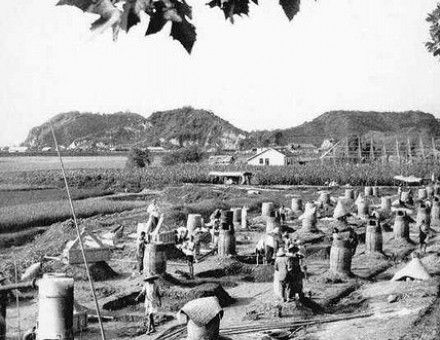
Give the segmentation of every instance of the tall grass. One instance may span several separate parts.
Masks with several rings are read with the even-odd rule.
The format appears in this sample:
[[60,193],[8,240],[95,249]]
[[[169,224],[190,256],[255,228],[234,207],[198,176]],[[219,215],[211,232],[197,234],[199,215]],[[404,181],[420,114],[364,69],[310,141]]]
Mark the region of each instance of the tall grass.
[[[15,232],[31,227],[44,226],[71,218],[71,211],[67,200],[61,201],[43,202],[9,206],[0,208],[0,233]],[[146,203],[137,201],[116,201],[99,198],[91,198],[78,201],[74,201],[74,206],[76,211],[77,217],[82,218],[90,217],[99,214],[106,214],[119,212],[143,206]]]
[[[73,170],[67,172],[68,180],[71,185],[76,188],[97,187],[104,189],[138,191],[144,188],[157,188],[185,183],[210,183],[209,171],[215,170],[242,171],[251,171],[253,175],[252,184],[257,185],[323,185],[327,182],[333,180],[340,184],[363,185],[369,184],[386,185],[392,185],[394,176],[399,174],[423,177],[430,177],[431,173],[440,174],[440,164],[435,164],[431,162],[422,162],[400,166],[396,165],[376,163],[364,164],[345,163],[340,164],[314,162],[303,165],[296,165],[281,167],[273,166],[269,167],[231,166],[221,167],[209,166],[202,164],[186,164],[166,167],[154,166],[136,170],[116,169],[95,169]],[[31,185],[53,185],[61,187],[63,183],[59,171],[39,171],[8,173],[0,179],[0,183],[21,183]]]

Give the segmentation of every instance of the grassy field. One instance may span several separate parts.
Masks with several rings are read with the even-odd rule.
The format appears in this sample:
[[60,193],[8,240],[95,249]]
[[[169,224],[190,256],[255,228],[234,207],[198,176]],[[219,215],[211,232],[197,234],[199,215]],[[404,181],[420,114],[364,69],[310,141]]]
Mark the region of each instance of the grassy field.
[[[0,208],[10,206],[30,204],[40,202],[53,202],[67,199],[67,195],[65,190],[61,188],[57,188],[35,189],[29,188],[17,190],[2,190],[0,187]],[[85,188],[81,189],[74,188],[70,190],[73,200],[78,200],[108,195],[112,194],[113,192],[93,188],[89,189]]]
[[[17,232],[28,228],[44,226],[71,218],[70,208],[67,200],[58,200],[60,201],[40,202],[22,204],[0,207],[0,233]],[[109,214],[144,206],[146,202],[138,201],[118,201],[102,198],[91,198],[87,199],[74,201],[74,205],[76,212],[78,218],[84,218],[93,216],[99,214]]]
[[[60,165],[58,157],[54,156],[14,156],[12,157],[0,157],[0,172],[23,171],[46,170],[60,169]],[[67,169],[94,169],[98,168],[103,169],[120,169],[125,166],[126,156],[116,155],[114,156],[67,156],[63,157],[63,161]]]
[[[283,167],[260,167],[238,166],[216,167],[200,164],[185,164],[165,167],[153,166],[137,170],[115,169],[85,169],[69,170],[67,174],[69,183],[72,187],[81,188],[98,187],[102,189],[118,190],[139,191],[145,188],[158,188],[185,183],[210,183],[211,179],[208,174],[211,170],[244,171],[253,172],[252,185],[323,185],[327,182],[334,180],[341,185],[350,184],[354,186],[369,185],[395,185],[393,178],[396,175],[412,175],[420,177],[430,178],[432,173],[440,174],[440,165],[426,162],[422,162],[403,166],[377,163],[361,164],[346,163],[342,164],[324,163],[317,162],[304,165],[295,165]],[[63,181],[59,170],[49,170],[45,171],[33,171],[11,172],[4,173],[0,180],[0,184],[14,183],[41,186],[51,186],[62,187]]]

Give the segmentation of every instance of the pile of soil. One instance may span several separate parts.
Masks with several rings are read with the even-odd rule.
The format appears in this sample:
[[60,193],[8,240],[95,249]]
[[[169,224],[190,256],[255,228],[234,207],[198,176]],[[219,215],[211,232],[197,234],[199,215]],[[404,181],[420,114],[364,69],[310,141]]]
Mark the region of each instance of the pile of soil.
[[164,296],[163,303],[165,309],[175,312],[179,310],[188,302],[192,300],[204,297],[215,296],[217,297],[221,306],[224,307],[231,305],[235,301],[223,288],[220,284],[216,283],[206,283],[195,287],[191,289],[175,289],[177,288],[170,289],[164,292]]
[[274,273],[274,269],[273,265],[260,265],[258,266],[254,266],[250,275],[246,276],[244,280],[252,282],[272,282],[273,280]]
[[[295,317],[299,319],[305,319],[313,317],[316,313],[313,307],[309,305],[309,299],[305,299],[304,303],[300,301],[287,302],[271,301],[268,302],[256,301],[246,308],[245,320],[273,319],[279,319],[281,314],[281,317]],[[321,308],[316,308],[317,310]]]
[[[114,271],[105,261],[100,261],[102,262],[93,263],[89,265],[89,269],[93,280],[97,282],[101,281],[105,281],[116,278],[120,275]],[[69,265],[65,265],[61,268],[56,268],[56,266],[53,266],[57,272],[63,272],[67,274],[67,276],[72,277],[77,281],[87,281],[88,279],[86,271],[84,265],[77,265],[73,266]]]

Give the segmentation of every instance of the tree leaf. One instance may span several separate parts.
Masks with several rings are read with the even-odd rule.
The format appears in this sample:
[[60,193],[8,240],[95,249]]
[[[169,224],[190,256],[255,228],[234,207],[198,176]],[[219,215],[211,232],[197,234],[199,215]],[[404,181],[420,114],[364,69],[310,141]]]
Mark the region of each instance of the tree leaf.
[[175,39],[179,41],[189,54],[191,52],[194,44],[196,40],[196,31],[194,25],[193,25],[185,19],[180,22],[173,22],[170,35]]
[[300,4],[301,0],[279,0],[279,2],[290,22],[293,18],[299,11],[300,9]]
[[162,30],[162,29],[165,25],[167,21],[165,19],[163,15],[163,10],[161,10],[165,7],[160,2],[156,2],[158,3],[155,3],[155,7],[157,7],[154,13],[150,14],[150,19],[148,27],[145,35],[149,35],[154,34]]
[[88,8],[93,5],[95,5],[96,1],[94,0],[60,0],[56,5],[56,6],[67,5],[73,6],[78,8],[84,11],[88,11]]
[[230,19],[233,24],[233,15],[237,15],[241,16],[242,14],[249,15],[249,0],[212,0],[206,4],[212,8],[215,7],[219,7],[224,13],[225,19]]
[[152,5],[151,0],[127,0],[123,7],[123,11],[121,19],[121,26],[124,31],[128,32],[130,28],[136,25],[140,22],[140,16],[141,12],[147,12],[152,11]]

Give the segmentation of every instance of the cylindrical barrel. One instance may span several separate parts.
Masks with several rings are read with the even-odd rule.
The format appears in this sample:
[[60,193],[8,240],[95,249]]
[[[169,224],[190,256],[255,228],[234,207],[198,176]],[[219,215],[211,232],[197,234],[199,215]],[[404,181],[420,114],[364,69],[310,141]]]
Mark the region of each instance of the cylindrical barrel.
[[317,232],[318,230],[316,226],[316,218],[311,215],[310,215],[302,219],[302,226],[301,231],[306,232]]
[[233,213],[232,211],[224,210],[221,212],[221,216],[220,219],[222,224],[227,224],[225,225],[232,226],[233,224]]
[[247,218],[248,210],[245,206],[241,211],[241,223],[242,229],[247,229],[248,225],[247,222]]
[[430,218],[431,216],[431,226],[434,227],[440,227],[440,200],[438,197],[434,197],[432,204]]
[[218,255],[221,257],[226,257],[231,255],[235,255],[236,251],[236,245],[234,231],[230,229],[220,229],[219,233],[218,248]]
[[372,187],[372,195],[376,197],[379,197],[380,193],[379,192],[379,188],[377,186],[373,186],[375,187]]
[[354,189],[345,189],[344,197],[345,199],[354,200],[355,198],[355,196]]
[[409,240],[409,225],[405,212],[401,211],[397,211],[393,227],[393,234],[395,239],[402,239]]
[[241,208],[231,208],[231,210],[233,213],[233,223],[236,224],[241,224],[242,210]]
[[74,282],[73,278],[69,278],[62,274],[45,274],[39,282],[38,323],[36,340],[42,340],[65,339],[74,339],[73,332],[73,314],[74,292]]
[[418,199],[423,200],[427,199],[427,192],[426,188],[421,188],[419,189],[418,190]]
[[160,275],[166,272],[167,265],[166,244],[158,243],[150,243],[145,245],[144,266],[144,274],[148,276],[149,275]]
[[392,202],[390,197],[381,197],[381,205],[380,209],[384,212],[390,212],[391,210]]
[[425,224],[430,225],[430,212],[429,208],[426,205],[422,204],[418,207],[416,219],[416,224],[418,225]]
[[263,202],[262,205],[262,216],[269,216],[272,214],[270,213],[274,211],[274,203],[272,202]]
[[318,201],[322,202],[323,205],[330,204],[330,193],[328,192],[321,192],[319,197]]
[[370,186],[366,186],[364,189],[364,193],[365,197],[372,196],[373,194],[373,188]]
[[198,227],[202,227],[203,225],[202,217],[201,214],[188,214],[187,223],[188,234],[191,235],[196,228]]
[[215,340],[219,339],[219,335],[220,317],[218,316],[205,325],[199,325],[195,323],[190,319],[187,324],[187,340]]
[[369,216],[369,205],[367,201],[365,200],[358,202],[357,208],[358,210],[358,217],[361,218],[368,218]]
[[335,274],[350,275],[351,273],[352,250],[349,246],[349,240],[334,239],[330,251],[330,271]]
[[366,251],[371,253],[372,252],[382,252],[383,241],[382,230],[381,226],[377,220],[370,220],[369,225],[367,225],[366,230],[366,240],[365,238]]
[[292,197],[291,208],[294,213],[297,213],[303,211],[303,206],[302,199],[300,198],[294,197],[293,199]]
[[280,224],[277,218],[273,217],[267,217],[266,220],[266,233],[268,233],[272,232],[274,228],[279,227],[280,227]]

